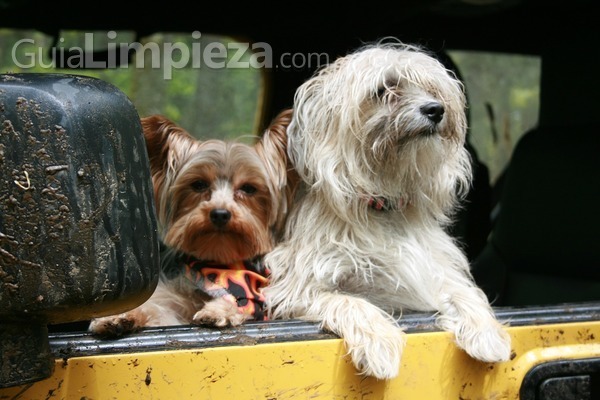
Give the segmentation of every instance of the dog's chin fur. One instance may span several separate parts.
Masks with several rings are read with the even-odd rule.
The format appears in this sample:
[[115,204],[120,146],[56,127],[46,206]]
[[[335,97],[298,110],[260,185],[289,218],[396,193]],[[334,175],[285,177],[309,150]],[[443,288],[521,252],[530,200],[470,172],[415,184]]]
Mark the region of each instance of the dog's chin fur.
[[[198,141],[187,132],[164,117],[157,115],[141,118],[150,162],[159,232],[166,249],[161,254],[161,274],[157,288],[147,301],[135,309],[122,314],[94,319],[90,325],[90,330],[101,335],[123,334],[147,326],[158,326],[196,323],[216,326],[239,325],[250,317],[224,298],[213,298],[186,278],[178,264],[182,258],[191,257],[224,265],[257,259],[271,250],[281,232],[293,189],[287,178],[295,176],[288,169],[286,129],[291,117],[291,110],[285,110],[277,116],[254,145],[239,142],[215,140]],[[226,222],[218,217],[227,214]],[[174,270],[179,274],[171,276]]]
[[[511,351],[509,336],[497,320],[484,294],[473,282],[466,257],[444,229],[469,186],[471,175],[469,155],[463,147],[466,133],[465,99],[461,83],[435,59],[419,48],[398,43],[367,45],[322,69],[298,89],[295,97],[293,118],[288,130],[290,158],[303,182],[288,220],[283,241],[264,259],[272,273],[271,282],[264,292],[271,315],[276,318],[303,318],[322,322],[323,327],[344,338],[350,356],[360,373],[383,379],[393,378],[398,374],[404,342],[403,334],[393,315],[405,309],[437,312],[440,327],[454,333],[457,344],[475,358],[489,362],[508,360]],[[434,103],[443,105],[443,118],[437,122],[423,113],[422,106]],[[391,206],[384,211],[377,211],[368,206],[369,198],[383,198]]]

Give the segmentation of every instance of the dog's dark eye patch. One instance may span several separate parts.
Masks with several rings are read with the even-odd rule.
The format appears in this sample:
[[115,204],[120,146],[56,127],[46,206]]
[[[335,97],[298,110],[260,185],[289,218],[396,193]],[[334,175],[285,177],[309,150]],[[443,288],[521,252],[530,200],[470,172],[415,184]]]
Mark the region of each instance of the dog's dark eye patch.
[[207,181],[201,180],[195,180],[191,185],[192,189],[198,192],[202,192],[208,190],[210,186],[210,185]]
[[257,188],[254,185],[246,183],[247,184],[243,184],[240,188],[240,190],[247,194],[253,194],[257,192]]

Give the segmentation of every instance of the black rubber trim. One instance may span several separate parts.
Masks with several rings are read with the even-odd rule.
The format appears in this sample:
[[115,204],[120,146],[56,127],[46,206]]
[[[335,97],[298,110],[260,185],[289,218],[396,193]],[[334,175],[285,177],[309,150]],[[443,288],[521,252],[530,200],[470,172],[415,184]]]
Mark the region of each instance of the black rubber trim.
[[[114,339],[102,338],[95,336],[88,332],[56,332],[49,335],[51,351],[58,358],[65,358],[103,354],[125,353],[225,346],[251,345],[265,343],[332,339],[337,337],[320,329],[317,323],[298,320],[274,320],[265,322],[249,322],[239,327],[223,329],[209,328],[201,326],[180,326],[153,328],[146,328],[140,331]],[[519,308],[499,308],[495,310],[500,321],[509,321],[511,326],[539,325],[558,323],[569,323],[600,320],[600,303],[589,303],[585,304],[568,304],[552,306]],[[430,332],[439,330],[435,324],[435,319],[432,313],[405,313],[399,320],[399,324],[404,327],[407,333]]]
[[[589,375],[592,382],[588,399],[596,399],[600,398],[600,358],[588,358],[590,359],[567,360],[554,361],[540,364],[532,368],[525,376],[520,389],[520,400],[541,400],[539,393],[539,389],[543,382],[549,379],[561,377],[577,377],[585,375]],[[586,397],[580,397],[574,394],[575,398],[583,400]]]

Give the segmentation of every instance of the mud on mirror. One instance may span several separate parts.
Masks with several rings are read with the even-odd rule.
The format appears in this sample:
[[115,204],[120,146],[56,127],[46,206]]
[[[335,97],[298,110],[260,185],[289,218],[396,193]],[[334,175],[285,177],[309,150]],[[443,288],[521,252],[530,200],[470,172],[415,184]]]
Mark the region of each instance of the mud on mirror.
[[3,178],[0,182],[0,388],[41,380],[51,375],[54,367],[54,358],[49,349],[47,325],[79,321],[134,307],[150,296],[158,280],[158,238],[147,156],[137,111],[121,91],[101,80],[74,75],[29,73],[0,75],[0,173]]

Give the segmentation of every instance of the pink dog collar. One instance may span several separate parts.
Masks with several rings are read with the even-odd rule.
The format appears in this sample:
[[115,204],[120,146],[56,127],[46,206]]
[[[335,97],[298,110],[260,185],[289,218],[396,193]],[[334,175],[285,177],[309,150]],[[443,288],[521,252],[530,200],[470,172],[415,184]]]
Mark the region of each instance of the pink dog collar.
[[399,210],[404,207],[404,200],[400,198],[395,206],[393,206],[390,200],[386,198],[380,197],[369,197],[367,200],[368,207],[376,211],[388,211]]

